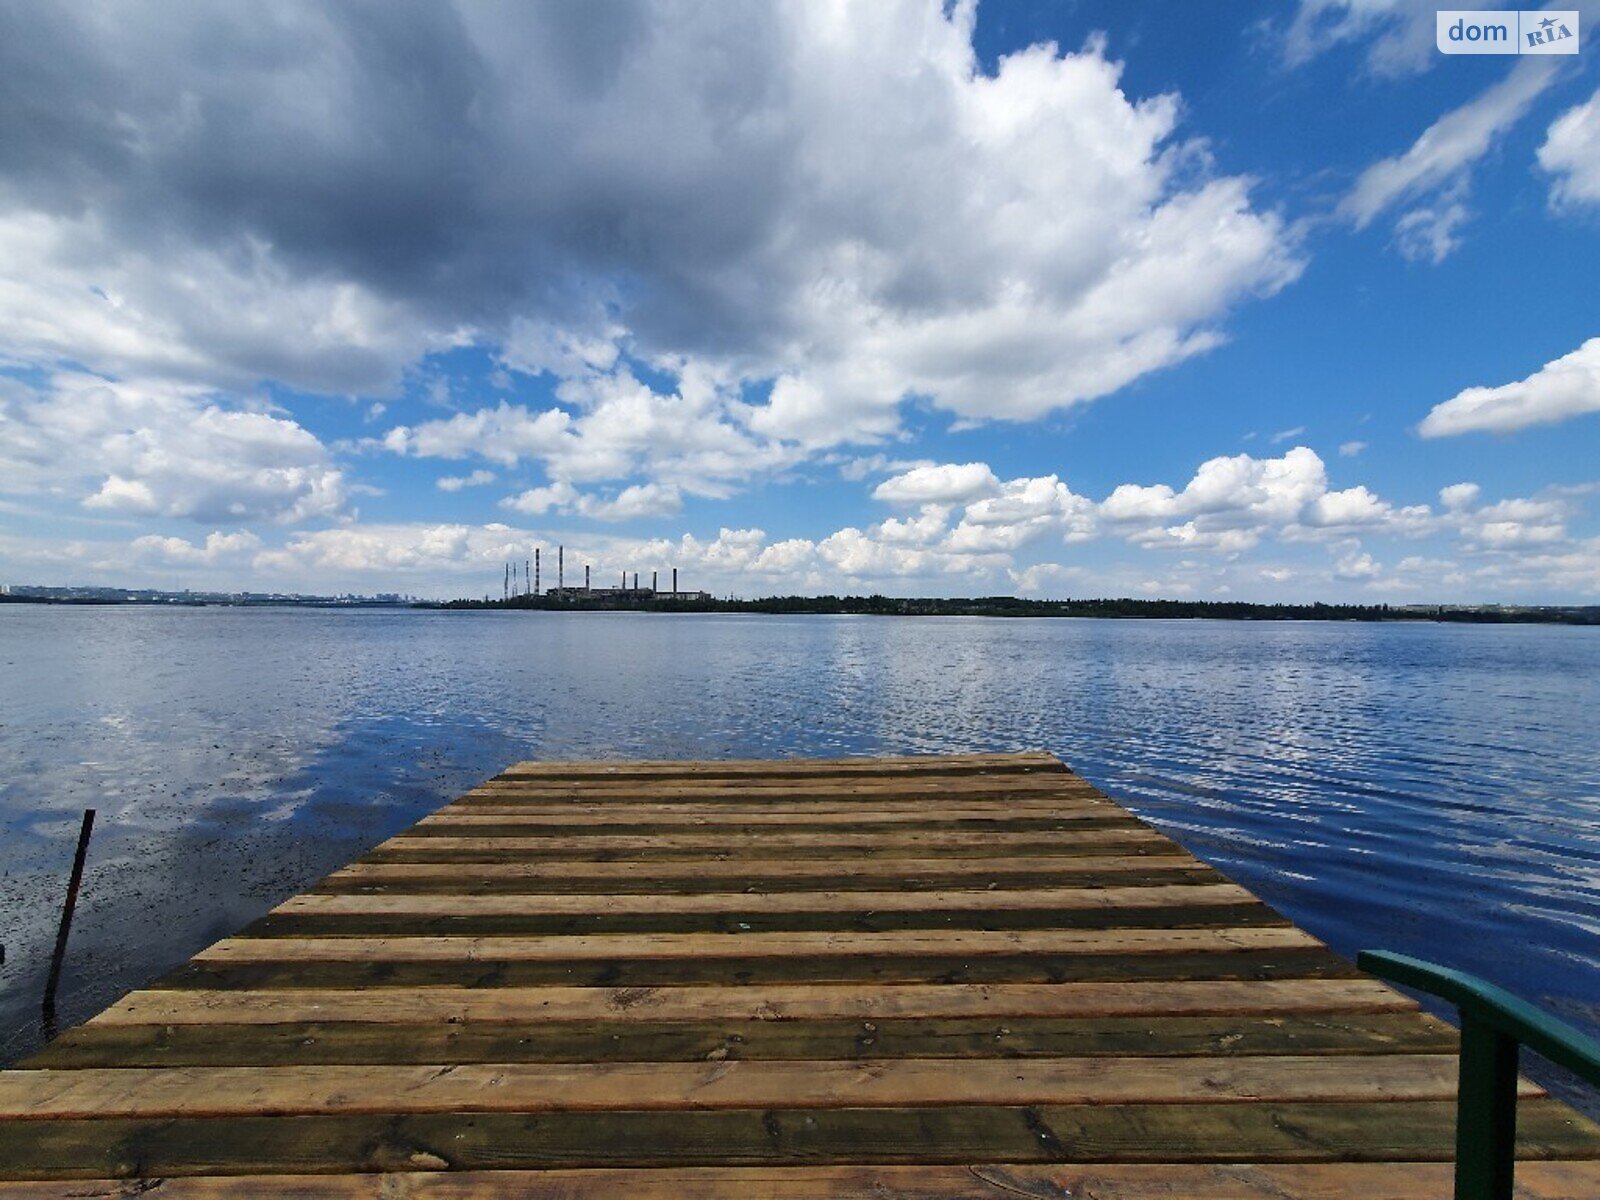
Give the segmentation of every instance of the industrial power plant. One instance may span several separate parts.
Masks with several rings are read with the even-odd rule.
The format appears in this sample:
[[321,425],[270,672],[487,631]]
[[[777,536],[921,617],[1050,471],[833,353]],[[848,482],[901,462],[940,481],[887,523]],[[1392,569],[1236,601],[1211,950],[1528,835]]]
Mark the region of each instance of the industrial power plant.
[[670,590],[659,589],[659,571],[651,570],[649,586],[641,586],[639,572],[620,571],[618,586],[594,586],[592,579],[592,564],[583,564],[583,585],[566,585],[564,575],[564,546],[558,546],[555,567],[555,585],[546,589],[542,584],[542,551],[536,548],[532,559],[519,564],[509,560],[504,566],[503,601],[509,604],[523,597],[537,598],[552,603],[584,603],[612,601],[622,604],[633,604],[652,601],[707,602],[712,598],[709,593],[701,590],[679,590],[677,568],[670,568]]

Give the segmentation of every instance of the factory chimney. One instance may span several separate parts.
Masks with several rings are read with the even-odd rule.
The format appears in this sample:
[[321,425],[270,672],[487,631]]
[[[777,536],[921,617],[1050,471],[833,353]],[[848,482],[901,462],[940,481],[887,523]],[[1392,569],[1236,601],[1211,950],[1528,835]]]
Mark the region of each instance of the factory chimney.
[[564,588],[564,546],[558,545],[558,590]]
[[540,548],[536,547],[535,551],[534,562],[535,571],[534,578],[534,593],[537,597],[540,593],[541,570],[540,563]]
[[590,590],[590,565],[585,563],[584,588],[586,592]]
[[672,568],[672,592],[675,596],[678,591],[678,572],[677,568]]

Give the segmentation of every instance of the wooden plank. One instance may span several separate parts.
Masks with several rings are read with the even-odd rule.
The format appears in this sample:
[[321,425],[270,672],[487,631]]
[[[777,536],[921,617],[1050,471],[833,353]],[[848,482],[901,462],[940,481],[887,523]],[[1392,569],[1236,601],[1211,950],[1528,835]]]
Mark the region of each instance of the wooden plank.
[[[72,1185],[0,1183],[0,1200],[65,1200],[69,1197],[149,1197],[153,1200],[229,1200],[242,1195],[268,1200],[478,1200],[511,1194],[525,1200],[884,1200],[1003,1200],[1010,1196],[1134,1200],[1446,1200],[1451,1194],[1454,1168],[1444,1163],[1256,1163],[1209,1166],[1154,1164],[1098,1164],[1065,1166],[988,1162],[962,1165],[723,1167],[553,1169],[542,1171],[453,1172],[445,1171],[348,1175],[269,1175],[174,1178],[129,1186],[109,1178]],[[1591,1200],[1600,1193],[1600,1163],[1534,1161],[1518,1165],[1514,1200]]]
[[674,933],[885,932],[925,930],[994,930],[1239,928],[1288,925],[1285,919],[1231,884],[1210,886],[891,893],[842,892],[704,893],[677,896],[491,895],[308,895],[288,902],[243,931],[247,937],[528,936]]
[[693,787],[698,786],[751,786],[799,784],[867,784],[963,782],[1001,784],[1055,780],[1076,788],[1094,786],[1057,760],[1029,763],[1000,760],[984,763],[952,763],[943,759],[879,767],[873,757],[842,762],[786,765],[723,766],[713,762],[689,771],[666,771],[646,765],[636,769],[624,765],[615,770],[505,771],[484,781],[490,784],[527,784],[534,787],[597,786]]
[[671,933],[882,932],[925,930],[1014,930],[1251,927],[1288,925],[1285,919],[1231,884],[1211,886],[890,893],[855,892],[703,893],[676,896],[492,895],[363,895],[317,894],[295,898],[244,930],[247,937],[449,936],[576,935]]
[[514,816],[520,821],[548,821],[560,824],[586,818],[612,825],[632,820],[647,824],[680,824],[734,822],[749,818],[766,825],[838,819],[883,824],[934,819],[1033,817],[1081,813],[1122,813],[1122,806],[1095,797],[1050,797],[1004,800],[875,800],[869,805],[812,800],[763,800],[752,803],[735,802],[702,803],[697,800],[618,800],[595,804],[582,800],[503,800],[497,797],[474,797],[469,804],[464,796],[435,811],[417,824],[437,824],[487,816]]
[[[889,1109],[788,1109],[679,1112],[406,1115],[156,1120],[106,1118],[84,1121],[0,1122],[0,1176],[14,1178],[161,1178],[222,1173],[571,1168],[575,1166],[790,1165],[1013,1162],[1030,1163],[1428,1161],[1447,1163],[1453,1154],[1454,1105],[1451,1101],[1313,1103],[1309,1102]],[[1566,1160],[1596,1156],[1595,1128],[1555,1101],[1536,1099],[1521,1104],[1518,1157]]]
[[1283,927],[1189,930],[1144,929],[1013,931],[924,930],[888,933],[668,934],[539,937],[227,938],[196,954],[194,962],[441,961],[639,960],[665,958],[719,959],[723,958],[951,954],[978,957],[1024,954],[1098,954],[1137,955],[1321,948],[1321,943],[1293,926]]
[[1366,977],[1347,979],[1220,981],[1173,981],[1155,989],[1143,983],[1097,982],[1066,984],[960,984],[873,986],[798,984],[789,986],[629,988],[587,987],[494,988],[424,987],[404,992],[385,990],[204,991],[151,989],[134,992],[92,1019],[86,1028],[115,1025],[252,1024],[309,1021],[404,1023],[422,1021],[453,1025],[478,1021],[583,1022],[602,1020],[653,1021],[744,1020],[780,1022],[828,1018],[863,1020],[1058,1017],[1270,1016],[1276,1014],[1415,1013],[1417,1003],[1378,981]]
[[411,826],[412,835],[451,832],[480,836],[488,829],[499,836],[555,836],[597,831],[613,834],[692,831],[715,835],[726,834],[745,835],[758,828],[786,832],[1010,831],[1023,832],[1047,830],[1068,833],[1080,829],[1127,825],[1127,813],[1107,807],[1069,811],[1008,812],[1001,808],[942,811],[876,812],[869,816],[831,810],[817,815],[790,812],[740,813],[713,816],[662,812],[640,815],[632,804],[623,814],[554,814],[542,812],[529,816],[499,805],[469,810],[444,810]]
[[667,789],[676,788],[759,789],[770,788],[940,787],[945,786],[978,788],[1051,787],[1092,790],[1094,785],[1057,763],[1055,767],[996,763],[972,769],[939,770],[933,767],[880,770],[839,766],[804,769],[675,772],[655,770],[621,770],[598,773],[553,772],[539,773],[508,772],[486,779],[480,786],[543,788],[622,788]]
[[861,775],[876,777],[901,774],[924,773],[936,775],[1042,773],[1070,774],[1058,757],[1046,751],[979,754],[924,755],[817,759],[800,757],[775,759],[566,761],[527,760],[513,764],[495,778],[528,776],[540,778],[567,777],[583,781],[636,776],[673,778],[758,777],[780,775]]
[[1006,859],[863,859],[843,864],[827,860],[795,859],[752,862],[723,859],[674,860],[659,862],[546,862],[454,863],[358,862],[330,874],[315,890],[325,892],[378,888],[401,892],[469,892],[481,891],[631,894],[742,890],[880,890],[889,885],[900,891],[999,887],[1072,886],[1192,883],[1202,885],[1224,881],[1225,877],[1187,854],[1087,856]]
[[766,830],[743,838],[718,837],[701,833],[643,836],[573,836],[519,839],[513,844],[500,837],[458,837],[399,835],[379,845],[366,861],[510,861],[620,859],[640,861],[732,855],[753,860],[778,858],[935,857],[1009,858],[1015,855],[1058,856],[1180,852],[1175,844],[1155,831],[1129,822],[1122,828],[1081,830],[1067,837],[1052,832],[1019,833],[776,834]]
[[1455,1053],[1458,1035],[1441,1021],[1406,1012],[1255,1015],[1243,1022],[1236,1016],[1130,1016],[1045,1018],[730,1020],[651,1021],[633,1017],[573,1022],[527,1020],[437,1022],[397,1012],[394,1021],[273,1021],[267,1024],[94,1024],[65,1032],[21,1065],[32,1068],[211,1066],[255,1066],[297,1064],[560,1062],[889,1059],[910,1058],[1170,1057],[1188,1055]]
[[1251,980],[1357,978],[1354,966],[1320,946],[1294,949],[1204,950],[1150,954],[1094,953],[1024,953],[984,955],[917,953],[783,955],[718,957],[518,960],[451,957],[412,960],[314,961],[191,961],[152,985],[159,988],[228,990],[295,988],[417,988],[436,985],[469,988],[532,987],[554,985],[633,988],[811,983],[832,984],[950,984],[1063,983],[1143,980],[1163,985],[1178,980]]
[[1098,798],[1102,795],[1089,784],[1069,776],[1041,774],[999,777],[977,777],[825,780],[805,781],[785,777],[762,780],[708,780],[689,782],[640,781],[623,779],[589,782],[554,781],[542,783],[507,780],[490,780],[467,793],[462,800],[488,798],[502,803],[508,798],[538,799],[547,802],[566,798],[595,804],[610,800],[630,802],[682,800],[710,803],[722,800],[747,804],[755,800],[820,801],[836,804],[844,800],[891,799],[941,801],[972,799],[995,801],[1054,797]]
[[853,912],[865,909],[879,912],[970,911],[1046,908],[1062,910],[1226,906],[1258,902],[1248,890],[1232,883],[1206,886],[1158,886],[1131,888],[972,890],[911,893],[896,892],[710,893],[669,896],[573,896],[560,894],[493,896],[378,896],[307,894],[295,897],[271,910],[277,914],[330,915],[462,916],[631,913]]
[[695,934],[731,935],[793,933],[878,934],[935,931],[1013,931],[1250,928],[1287,926],[1289,922],[1256,900],[1239,904],[1065,909],[1050,907],[989,909],[768,911],[753,906],[745,911],[685,913],[670,910],[631,912],[460,915],[310,914],[269,915],[249,925],[240,935],[249,938],[524,937]]
[[[1002,1106],[1290,1101],[1388,1101],[1446,1099],[1455,1096],[1457,1065],[1454,1055],[1396,1055],[1357,1058],[1317,1056],[1138,1058],[1091,1057],[1007,1060],[878,1059],[855,1062],[725,1061],[710,1063],[455,1063],[447,1065],[303,1065],[287,1067],[196,1067],[10,1071],[0,1073],[0,1118],[22,1121],[82,1118],[505,1112],[523,1113],[794,1108],[862,1108],[967,1105]],[[1542,1088],[1523,1080],[1519,1095],[1543,1096]]]
[[896,837],[925,834],[1025,834],[1075,837],[1084,830],[1140,828],[1124,813],[1105,811],[1063,816],[1017,817],[991,814],[987,817],[950,820],[937,818],[887,822],[860,821],[844,818],[769,824],[758,821],[693,821],[612,822],[581,819],[556,822],[546,820],[530,823],[504,817],[443,819],[421,822],[406,831],[409,837],[490,837],[498,839],[549,839],[594,836],[664,839],[690,834],[735,845],[753,837],[835,836],[868,834]]
[[[509,849],[516,853],[565,852],[576,858],[593,851],[616,853],[666,848],[746,853],[769,846],[776,854],[811,847],[827,852],[892,849],[913,853],[920,849],[956,848],[1007,854],[1015,847],[1062,844],[1066,839],[1055,835],[1056,831],[992,832],[950,832],[895,829],[868,829],[855,832],[811,833],[764,829],[729,833],[699,828],[692,831],[655,833],[645,836],[621,834],[559,835],[523,839]],[[1072,844],[1094,844],[1106,842],[1165,842],[1164,836],[1129,818],[1121,818],[1113,828],[1075,828],[1069,837]],[[504,837],[423,837],[409,831],[380,844],[379,850],[454,843],[470,849],[485,845],[504,845]]]
[[887,793],[981,797],[991,795],[1048,795],[1099,796],[1096,787],[1077,776],[1062,772],[980,774],[861,774],[855,775],[775,774],[737,778],[697,777],[663,778],[624,776],[592,779],[501,777],[485,780],[467,794],[567,794],[615,797],[634,793],[644,798],[707,795],[742,795],[745,802],[787,795],[833,795],[841,797]]

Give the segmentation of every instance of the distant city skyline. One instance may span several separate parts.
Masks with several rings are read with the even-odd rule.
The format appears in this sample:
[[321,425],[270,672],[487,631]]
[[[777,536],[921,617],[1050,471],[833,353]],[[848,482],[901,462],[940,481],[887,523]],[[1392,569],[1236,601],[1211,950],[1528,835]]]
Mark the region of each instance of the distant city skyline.
[[467,1],[369,6],[16,5],[0,11],[0,580],[183,590],[481,596],[540,545],[607,578],[674,568],[715,595],[1134,596],[1274,602],[1584,604],[1600,600],[1600,71],[1600,9],[1584,7],[1581,52],[1563,57],[1444,56],[1435,48],[1434,7],[1403,0],[1278,3],[984,3],[495,5]]

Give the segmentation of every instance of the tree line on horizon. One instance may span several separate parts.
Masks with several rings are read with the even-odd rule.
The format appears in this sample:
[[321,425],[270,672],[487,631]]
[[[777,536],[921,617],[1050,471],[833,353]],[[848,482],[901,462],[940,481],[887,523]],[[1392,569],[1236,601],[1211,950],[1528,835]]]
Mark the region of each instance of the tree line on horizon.
[[525,609],[549,611],[644,611],[648,612],[919,616],[1060,617],[1253,620],[1432,621],[1471,623],[1522,623],[1600,624],[1600,606],[1458,607],[1453,606],[1328,603],[1259,603],[1239,601],[1109,598],[1047,600],[1005,596],[958,598],[893,597],[874,594],[865,596],[795,595],[739,599],[730,597],[691,601],[644,597],[516,595],[506,599],[454,600],[435,606],[450,609]]

